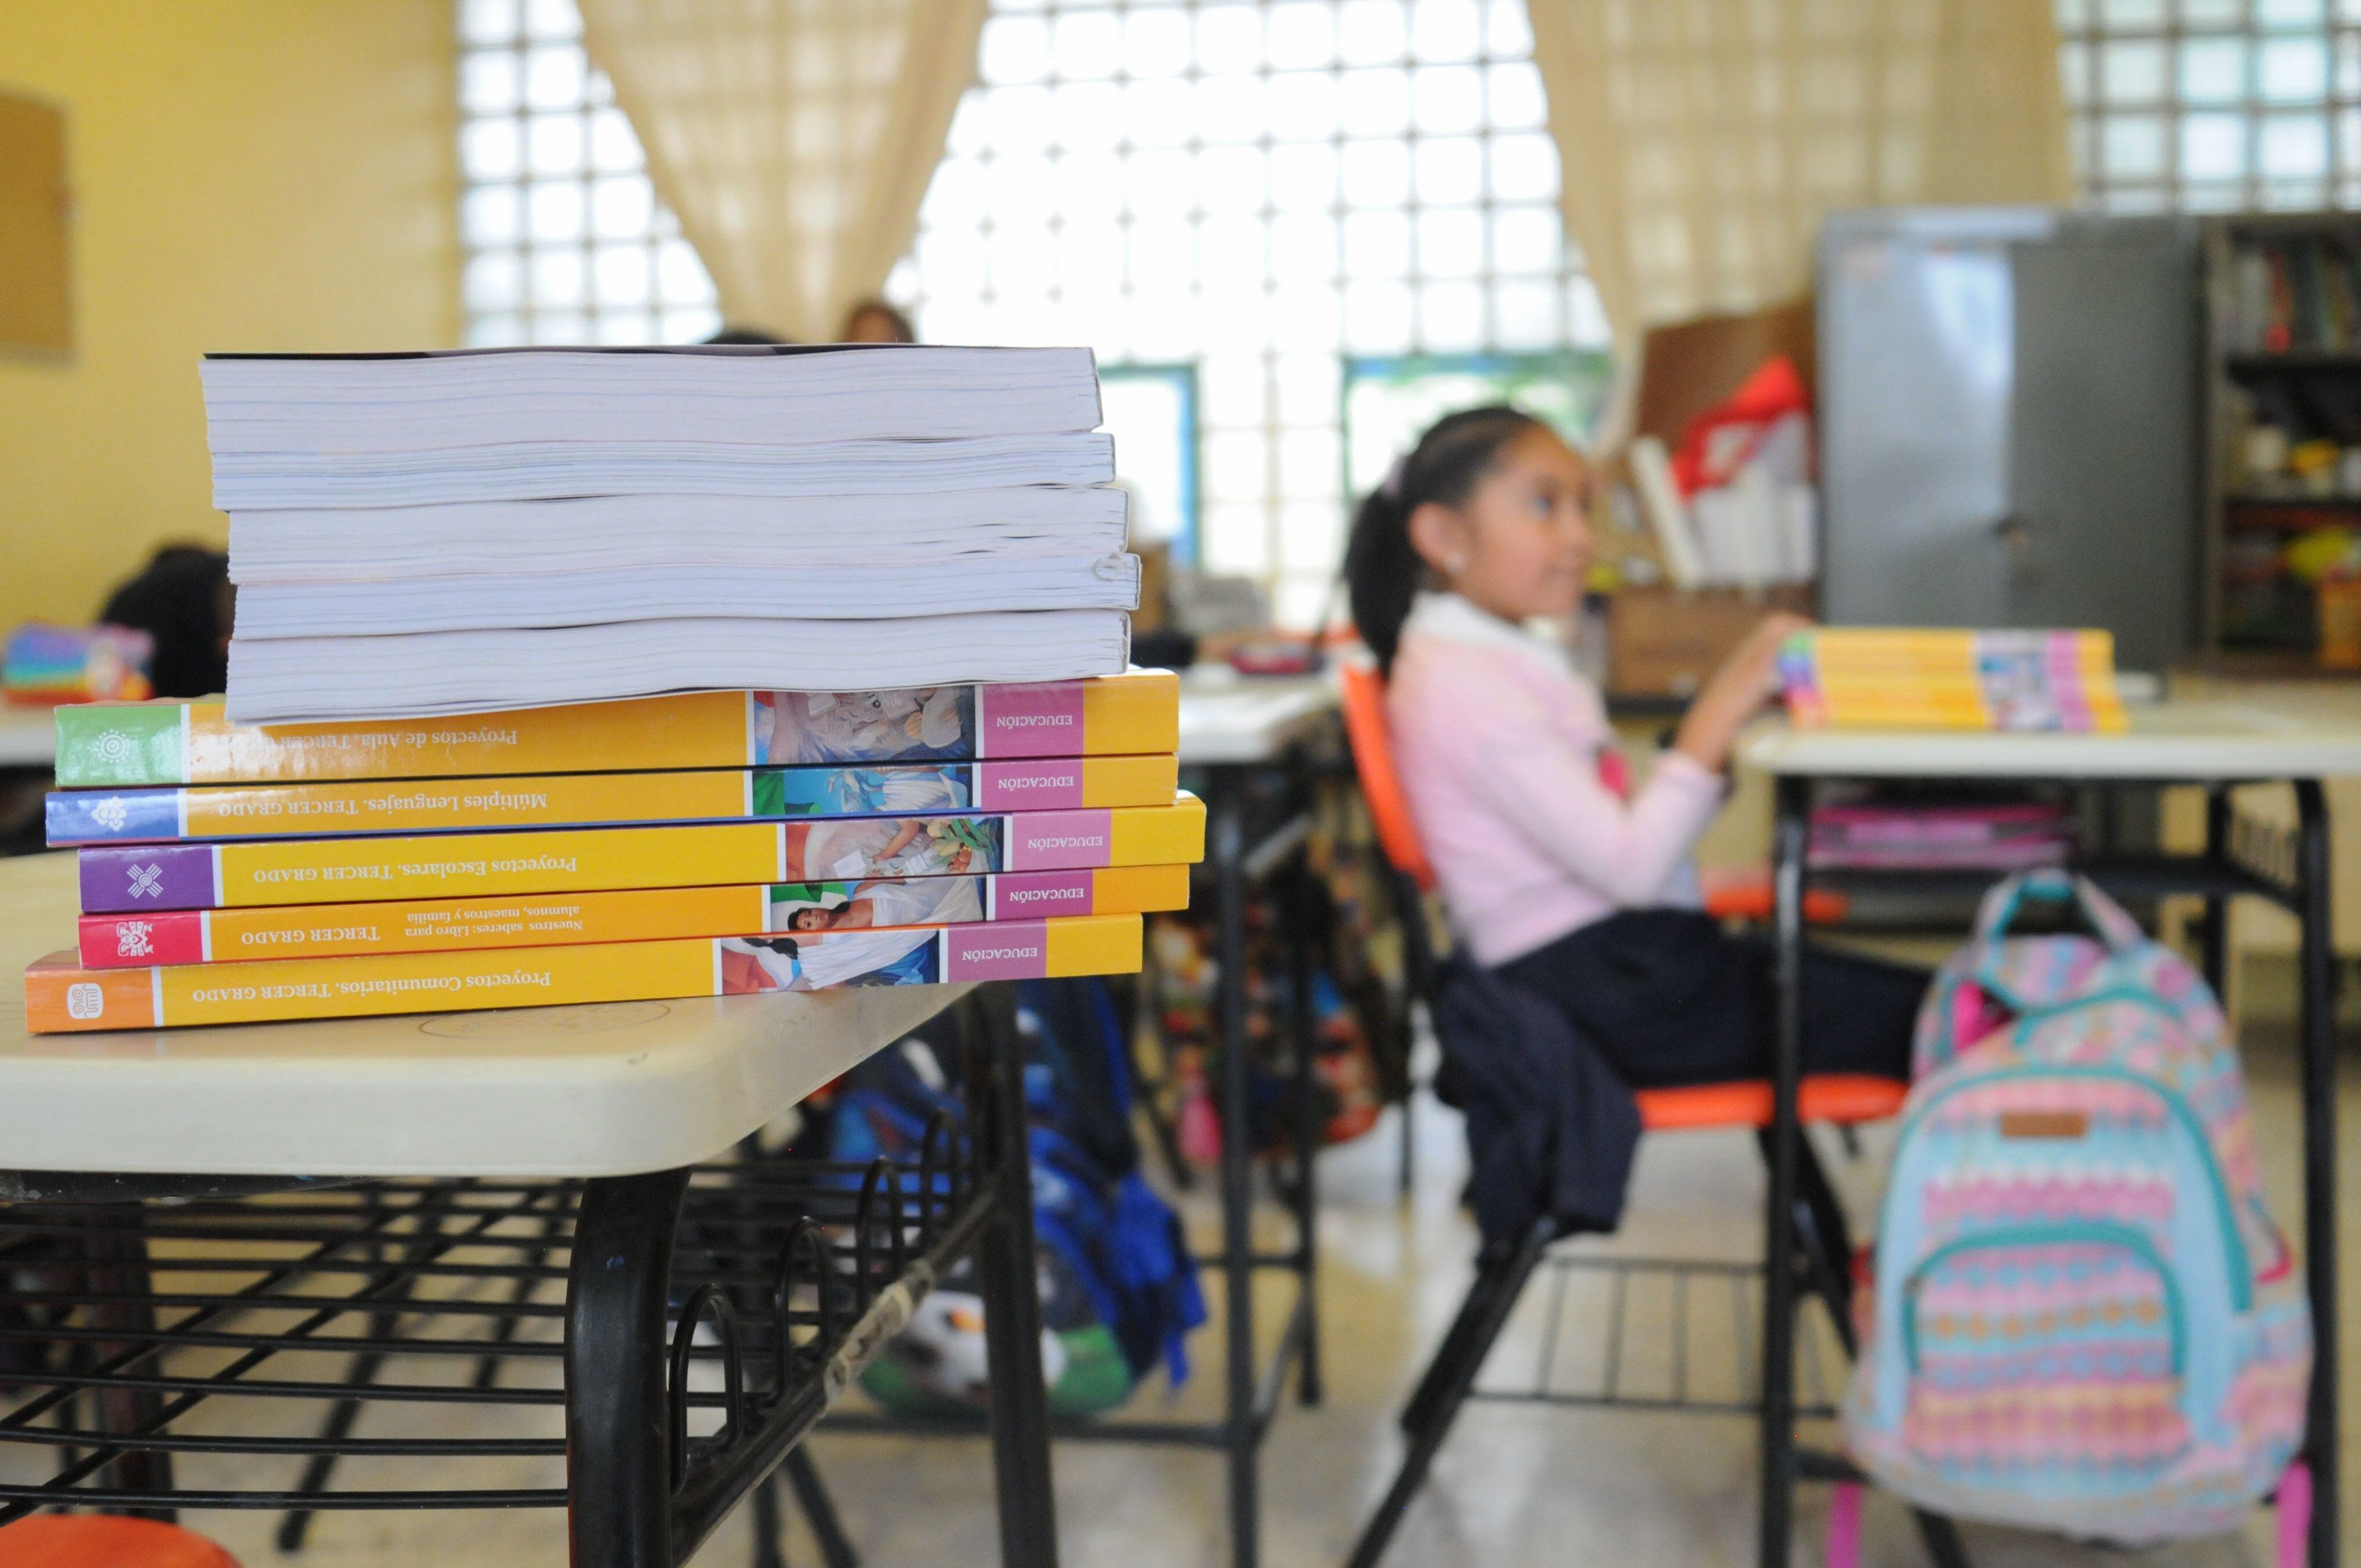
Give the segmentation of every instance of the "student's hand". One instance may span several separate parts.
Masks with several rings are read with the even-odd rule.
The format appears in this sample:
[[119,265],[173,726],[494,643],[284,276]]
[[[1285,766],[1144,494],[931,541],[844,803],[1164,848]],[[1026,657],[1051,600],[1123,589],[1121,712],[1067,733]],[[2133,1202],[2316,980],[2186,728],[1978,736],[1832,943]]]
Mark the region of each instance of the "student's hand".
[[1764,618],[1736,648],[1717,673],[1713,685],[1728,682],[1736,695],[1752,694],[1758,707],[1778,694],[1777,659],[1780,649],[1795,633],[1809,630],[1814,623],[1806,617],[1787,612],[1775,612]]
[[1782,611],[1766,617],[1739,644],[1692,704],[1676,734],[1674,747],[1715,773],[1727,767],[1739,731],[1777,695],[1776,663],[1779,650],[1787,638],[1812,626],[1806,618]]

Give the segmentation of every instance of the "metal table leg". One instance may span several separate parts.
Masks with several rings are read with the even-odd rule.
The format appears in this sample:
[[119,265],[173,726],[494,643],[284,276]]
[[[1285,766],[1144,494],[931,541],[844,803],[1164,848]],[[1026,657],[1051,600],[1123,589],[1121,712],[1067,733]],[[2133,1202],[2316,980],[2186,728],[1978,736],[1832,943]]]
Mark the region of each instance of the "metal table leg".
[[1301,855],[1287,884],[1291,997],[1290,1024],[1294,1053],[1296,1112],[1293,1129],[1295,1165],[1294,1220],[1297,1230],[1293,1266],[1298,1277],[1302,1329],[1298,1373],[1298,1401],[1306,1408],[1319,1405],[1323,1398],[1316,1290],[1317,1158],[1323,1133],[1316,1104],[1318,1080],[1315,1069],[1317,1013],[1312,993],[1314,973],[1310,938],[1312,868]]
[[1049,1445],[1049,1419],[1040,1348],[1042,1323],[1038,1295],[1022,1047],[1015,1023],[1013,990],[996,985],[978,994],[974,1013],[981,1026],[983,1061],[969,1053],[972,1121],[986,1152],[994,1193],[994,1212],[976,1252],[986,1336],[988,1420],[998,1495],[1002,1568],[1055,1568],[1058,1557]]
[[[2218,998],[2224,998],[2227,967],[2229,902],[2222,896],[2212,896],[2203,900],[2203,920],[2200,935],[2200,962],[2204,978]],[[2219,864],[2229,857],[2233,803],[2227,786],[2217,784],[2207,789],[2205,811],[2205,853],[2209,861]]]
[[1777,1010],[1772,1079],[1774,1109],[1767,1136],[1768,1173],[1761,1418],[1758,1560],[1763,1568],[1784,1568],[1789,1560],[1793,1497],[1795,1479],[1794,1368],[1796,1294],[1795,1209],[1798,1187],[1799,1128],[1797,1101],[1803,1043],[1803,897],[1811,787],[1804,778],[1782,777],[1777,782],[1773,849]]
[[2312,1477],[2312,1509],[2308,1558],[2311,1568],[2334,1568],[2340,1554],[2339,1389],[2335,1124],[2336,1107],[2334,996],[2329,826],[2323,788],[2316,779],[2294,783],[2299,812],[2298,874],[2301,905],[2301,1059],[2307,1285],[2315,1334],[2305,1454]]
[[672,1254],[687,1170],[591,1180],[582,1194],[571,1262],[565,1349],[570,1560],[575,1568],[672,1568],[672,1469],[666,1307]]
[[[101,1343],[92,1348],[100,1360],[113,1359],[136,1353],[144,1336],[152,1334],[156,1325],[155,1309],[144,1299],[151,1291],[146,1244],[134,1224],[126,1223],[119,1238],[101,1231],[87,1242],[88,1282],[93,1292],[114,1299],[91,1310],[91,1321],[98,1327],[124,1330],[129,1337],[125,1343]],[[153,1430],[159,1424],[166,1401],[153,1390],[107,1389],[94,1397],[104,1431],[129,1433]],[[169,1452],[126,1448],[111,1460],[104,1472],[107,1483],[126,1490],[168,1493],[173,1489],[173,1462]],[[137,1516],[174,1523],[175,1509],[133,1510]]]
[[1240,794],[1235,780],[1218,774],[1207,847],[1214,870],[1217,939],[1217,1026],[1221,1041],[1221,1203],[1224,1230],[1222,1261],[1225,1288],[1225,1444],[1234,1568],[1255,1568],[1258,1562],[1258,1479],[1257,1456],[1251,1193],[1251,1109],[1246,1043],[1244,840]]

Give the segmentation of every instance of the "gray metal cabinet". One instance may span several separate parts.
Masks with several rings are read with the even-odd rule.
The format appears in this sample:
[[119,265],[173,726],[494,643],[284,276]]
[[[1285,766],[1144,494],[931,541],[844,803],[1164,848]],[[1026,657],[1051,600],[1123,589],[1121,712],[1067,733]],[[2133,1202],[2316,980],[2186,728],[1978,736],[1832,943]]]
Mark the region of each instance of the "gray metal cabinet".
[[1836,624],[2098,626],[2113,630],[2124,667],[2157,670],[2197,650],[2202,514],[2199,231],[2188,220],[2089,218],[2041,207],[1879,210],[1832,216],[1820,236],[1817,290],[1824,615]]

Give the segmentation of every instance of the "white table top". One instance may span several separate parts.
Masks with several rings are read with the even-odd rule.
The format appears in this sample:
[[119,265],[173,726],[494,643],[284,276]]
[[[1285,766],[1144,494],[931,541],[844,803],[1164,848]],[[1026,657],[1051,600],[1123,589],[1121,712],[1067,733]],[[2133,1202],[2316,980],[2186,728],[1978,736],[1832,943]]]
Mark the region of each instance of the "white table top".
[[967,987],[856,988],[834,992],[118,1033],[32,1036],[25,1031],[22,970],[38,956],[72,945],[76,903],[72,855],[49,854],[0,861],[0,1169],[270,1175],[591,1176],[670,1168],[710,1157],[950,1003]]
[[2306,779],[2361,775],[2361,719],[2250,699],[2236,701],[2169,701],[2130,707],[2130,731],[2114,734],[1794,729],[1778,720],[1749,731],[1738,749],[1740,764],[1776,774],[1823,777],[2000,778],[2048,781],[2112,779],[2189,783]]
[[1247,765],[1272,761],[1301,732],[1340,705],[1333,675],[1246,676],[1221,665],[1200,665],[1183,673],[1180,683],[1178,751],[1182,766]]
[[54,714],[49,707],[14,707],[0,703],[0,767],[49,768],[54,764],[56,745]]

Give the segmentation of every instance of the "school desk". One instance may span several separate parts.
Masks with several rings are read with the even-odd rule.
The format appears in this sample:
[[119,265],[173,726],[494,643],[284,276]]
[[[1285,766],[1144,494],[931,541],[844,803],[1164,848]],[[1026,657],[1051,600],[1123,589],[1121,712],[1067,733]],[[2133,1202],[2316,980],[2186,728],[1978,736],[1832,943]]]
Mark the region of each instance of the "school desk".
[[[39,1507],[286,1508],[293,1540],[313,1509],[566,1506],[577,1565],[673,1568],[744,1495],[771,1498],[769,1478],[940,1273],[972,1251],[990,1308],[990,1380],[1004,1563],[1055,1563],[1024,1119],[1021,1064],[1006,987],[926,987],[41,1037],[24,1029],[21,970],[34,958],[71,942],[76,914],[71,855],[0,861],[0,1252],[14,1304],[49,1328],[0,1328],[0,1337],[67,1341],[78,1358],[11,1373],[5,1437],[60,1453],[51,1480],[0,1485],[0,1523]],[[964,996],[972,1139],[943,1119],[916,1159],[851,1169],[720,1157],[822,1083]],[[487,1408],[486,1437],[403,1436],[403,1414],[456,1402]],[[566,1457],[566,1487],[520,1486],[517,1460]]]
[[[2338,1379],[2334,1002],[2326,778],[2361,774],[2361,723],[2251,704],[2171,701],[2131,707],[2128,733],[2101,734],[1806,730],[1773,723],[1750,733],[1740,748],[1740,762],[1774,777],[1773,865],[1778,1003],[1767,1256],[1791,1255],[1796,1195],[1804,895],[1807,885],[1850,885],[1872,874],[1816,871],[1806,862],[1815,790],[1839,783],[1885,780],[2053,783],[2105,790],[2198,784],[2208,792],[2204,850],[2190,855],[2094,855],[2075,866],[2114,894],[2129,896],[2197,895],[2205,901],[2202,966],[2217,990],[2223,980],[2226,903],[2235,897],[2261,898],[2284,908],[2299,920],[2305,1263],[2316,1338],[2305,1460],[2314,1481],[2308,1547],[2310,1568],[2333,1568],[2339,1559]],[[1797,1290],[1793,1277],[1772,1270],[1765,1322],[1759,1556],[1765,1568],[1787,1563],[1793,1488],[1799,1478],[1845,1479],[1847,1467],[1833,1456],[1802,1453],[1795,1443],[1793,1371]],[[2297,828],[2287,842],[2233,829],[2232,790],[2258,783],[2293,785]],[[1881,872],[1877,876],[1968,884],[1990,877],[1949,872]]]
[[[1310,989],[1312,962],[1303,891],[1312,872],[1305,856],[1312,830],[1309,747],[1334,728],[1339,699],[1328,675],[1248,677],[1217,665],[1184,674],[1180,700],[1179,752],[1182,769],[1201,777],[1208,807],[1207,865],[1212,877],[1217,975],[1214,1022],[1221,1042],[1220,1080],[1222,1249],[1218,1260],[1224,1288],[1225,1408],[1221,1423],[1181,1441],[1213,1442],[1226,1451],[1232,1568],[1254,1568],[1259,1562],[1259,1448],[1271,1428],[1290,1364],[1301,1405],[1315,1406],[1323,1397],[1316,1296],[1316,1153]],[[1287,938],[1293,1003],[1290,1013],[1297,1115],[1290,1131],[1293,1245],[1269,1254],[1254,1249],[1246,938],[1248,903],[1257,896],[1268,897]],[[1270,1266],[1295,1276],[1295,1301],[1268,1366],[1256,1368],[1254,1274]]]
[[[1259,1561],[1259,1452],[1274,1423],[1290,1369],[1301,1403],[1316,1404],[1321,1393],[1315,1296],[1314,1157],[1321,1140],[1313,1120],[1308,1012],[1290,1013],[1297,1104],[1304,1113],[1287,1132],[1287,1192],[1295,1237],[1289,1247],[1257,1250],[1253,1239],[1254,1155],[1245,1130],[1252,1124],[1245,944],[1249,902],[1261,897],[1284,919],[1300,997],[1310,952],[1301,921],[1290,917],[1309,866],[1308,752],[1333,727],[1339,700],[1327,676],[1241,676],[1225,666],[1202,666],[1181,674],[1178,751],[1185,781],[1205,797],[1209,812],[1205,874],[1213,892],[1219,972],[1213,1018],[1224,1047],[1215,1102],[1224,1134],[1219,1172],[1223,1236],[1219,1251],[1195,1261],[1218,1276],[1224,1300],[1223,1414],[1208,1421],[1126,1414],[1054,1422],[1055,1435],[1071,1441],[1213,1449],[1225,1456],[1232,1568],[1253,1568]],[[1265,1269],[1294,1275],[1297,1291],[1278,1346],[1257,1366],[1254,1277]],[[837,1419],[838,1430],[949,1435],[964,1430],[955,1421],[862,1413]],[[1191,1182],[1170,1126],[1156,1113],[1151,1081],[1140,1100],[1176,1184]]]

